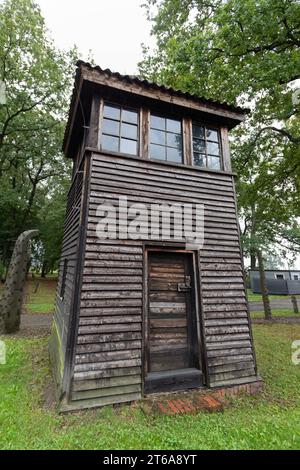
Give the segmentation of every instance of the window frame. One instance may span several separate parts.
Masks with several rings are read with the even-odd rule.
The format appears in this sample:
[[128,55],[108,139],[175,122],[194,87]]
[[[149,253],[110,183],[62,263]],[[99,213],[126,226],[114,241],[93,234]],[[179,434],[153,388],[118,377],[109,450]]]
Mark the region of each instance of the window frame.
[[[141,107],[136,107],[108,100],[101,99],[100,110],[98,136],[98,147],[101,152],[106,152],[110,154],[117,155],[122,155],[132,157],[141,157],[141,130],[142,122]],[[123,110],[128,111],[134,111],[137,115],[137,140],[130,138],[124,137],[122,138],[136,142],[137,146],[137,154],[122,152],[120,151],[122,135],[121,134],[122,114]],[[103,132],[103,123],[104,119],[109,119],[115,122],[119,122],[119,134],[117,135],[110,134]],[[118,138],[118,151],[111,150],[102,148],[102,144],[103,134],[105,136],[109,136]],[[120,108],[120,119],[119,121],[112,119],[104,117],[104,105]],[[126,124],[136,125],[128,122],[124,121],[125,125]]]
[[[228,135],[228,130],[227,126],[213,120],[197,118],[189,113],[183,114],[179,112],[164,110],[158,108],[142,102],[138,104],[133,100],[125,99],[119,100],[114,97],[108,97],[108,100],[100,96],[98,106],[97,149],[101,152],[117,156],[121,156],[151,161],[167,165],[182,166],[191,167],[200,171],[232,173],[229,150]],[[182,158],[180,162],[170,160],[151,157],[150,141],[151,129],[151,116],[155,116],[173,120],[180,122],[181,128],[181,146]],[[115,122],[122,122],[121,112],[124,110],[134,111],[137,115],[137,140],[129,139],[137,143],[137,154],[120,152],[121,140],[121,125],[117,136],[103,132],[104,105],[116,107],[120,109],[120,120]],[[211,129],[217,132],[220,152],[219,156],[220,160],[220,169],[207,166],[194,165],[193,132],[193,125],[200,126]],[[118,151],[111,150],[102,148],[102,143],[103,135],[110,135],[118,139]],[[206,136],[205,141],[205,156],[210,155],[207,151],[207,141],[209,141]],[[169,148],[179,148],[163,145],[164,149]],[[164,132],[167,134],[167,128]]]
[[[225,171],[224,152],[223,144],[222,127],[211,124],[207,122],[202,122],[192,119],[191,118],[190,129],[190,141],[191,161],[191,165],[196,168],[202,169],[203,170],[207,170],[216,172]],[[205,131],[205,139],[198,138],[198,140],[204,140],[205,144],[205,151],[206,163],[208,156],[214,156],[220,158],[220,168],[213,168],[207,165],[204,166],[196,165],[194,161],[194,143],[193,126],[204,127]],[[218,138],[218,143],[220,151],[219,155],[208,154],[207,149],[207,142],[217,143],[208,139],[207,138],[207,128],[217,132]],[[195,152],[199,154],[203,154],[205,153]]]
[[[159,162],[167,164],[182,165],[187,165],[185,153],[185,147],[184,124],[185,116],[178,116],[174,115],[155,111],[150,108],[148,111],[148,124],[147,128],[148,152],[148,158],[150,161]],[[159,131],[164,132],[167,137],[168,132],[169,133],[177,135],[181,135],[181,146],[182,158],[180,162],[176,162],[171,160],[165,159],[164,160],[157,158],[151,156],[151,145],[157,145],[164,148],[166,153],[167,158],[167,153],[166,148],[177,148],[167,145],[168,144],[163,145],[151,143],[151,130],[153,129]],[[180,134],[171,131],[167,131],[167,128],[164,130],[153,128],[151,126],[151,118],[152,116],[160,118],[167,120],[167,119],[176,121],[180,122],[181,130]]]

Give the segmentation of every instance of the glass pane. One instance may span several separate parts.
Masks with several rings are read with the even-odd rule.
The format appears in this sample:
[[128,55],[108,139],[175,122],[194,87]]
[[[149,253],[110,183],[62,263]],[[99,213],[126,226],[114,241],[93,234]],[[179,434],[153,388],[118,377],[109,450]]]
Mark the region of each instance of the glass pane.
[[166,133],[163,131],[162,131],[151,129],[150,132],[150,142],[153,143],[163,145],[165,145],[165,141]]
[[215,141],[213,142],[218,142],[218,131],[213,129],[207,129],[207,139],[210,140]]
[[102,149],[108,150],[112,151],[117,152],[119,151],[118,146],[119,142],[119,138],[110,136],[102,135],[102,143],[101,145]]
[[151,144],[150,147],[150,157],[162,160],[165,160],[165,155],[166,149],[165,147],[153,144]]
[[103,133],[108,134],[117,135],[118,137],[119,133],[119,123],[118,121],[114,121],[107,119],[103,119]]
[[137,139],[137,127],[138,126],[125,123],[122,123],[121,126],[121,135],[122,137],[126,137],[134,139]]
[[120,107],[108,105],[104,105],[104,117],[106,117],[117,120],[120,120]]
[[206,165],[206,156],[201,154],[194,153],[194,165],[202,167],[205,167]]
[[209,168],[218,170],[222,168],[221,167],[220,157],[208,156],[208,166]]
[[120,152],[123,153],[134,155],[137,155],[137,142],[132,140],[125,139],[121,139],[120,148]]
[[204,153],[205,151],[205,141],[203,140],[197,139],[193,139],[193,150],[196,152],[200,152]]
[[205,130],[204,126],[199,126],[193,125],[193,137],[195,137],[204,139],[205,137]]
[[167,119],[167,131],[168,131],[176,133],[181,133],[181,121],[169,119]]
[[138,113],[134,111],[128,110],[123,109],[122,114],[122,121],[134,124],[137,124],[138,122]]
[[171,148],[167,147],[167,160],[170,161],[178,163],[181,163],[182,161],[182,151],[175,148]]
[[219,155],[219,145],[216,143],[211,142],[207,142],[207,153],[210,154],[215,155]]
[[182,141],[181,134],[177,134],[167,133],[167,145],[170,146],[175,147],[179,149],[181,148]]
[[159,129],[164,130],[165,130],[165,118],[163,118],[156,116],[151,115],[151,128]]

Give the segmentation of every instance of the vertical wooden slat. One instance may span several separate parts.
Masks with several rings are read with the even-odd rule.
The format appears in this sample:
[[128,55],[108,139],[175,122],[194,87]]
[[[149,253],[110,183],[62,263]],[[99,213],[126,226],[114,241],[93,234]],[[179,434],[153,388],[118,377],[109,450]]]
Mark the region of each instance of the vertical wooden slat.
[[87,146],[94,148],[98,148],[99,123],[100,125],[100,105],[101,99],[99,95],[94,95],[92,100],[91,111],[89,127],[89,133],[88,137]]
[[183,139],[184,159],[184,163],[188,165],[192,165],[192,119],[189,117],[184,117],[183,120]]
[[224,171],[226,171],[231,172],[232,170],[231,166],[230,151],[229,147],[228,130],[225,126],[220,128],[221,145],[223,160],[223,167]]
[[142,107],[141,109],[141,113],[140,134],[141,150],[140,154],[143,159],[148,159],[149,157],[149,138],[150,116],[150,111],[146,108]]
[[99,109],[99,114],[98,129],[97,146],[98,149],[102,148],[101,147],[101,142],[102,126],[103,114],[104,102],[103,98],[100,98]]

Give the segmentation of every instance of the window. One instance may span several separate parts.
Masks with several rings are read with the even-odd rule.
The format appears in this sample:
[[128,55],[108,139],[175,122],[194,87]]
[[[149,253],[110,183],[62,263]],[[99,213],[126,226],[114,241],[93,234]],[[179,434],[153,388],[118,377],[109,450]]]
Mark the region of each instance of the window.
[[182,128],[181,121],[162,117],[154,115],[151,115],[150,128],[150,158],[178,163],[182,163],[183,152],[182,151]]
[[65,258],[64,260],[62,276],[60,290],[60,296],[63,300],[64,297],[65,291],[66,280],[68,264],[68,260]]
[[282,274],[276,274],[276,279],[280,280],[284,280],[284,275]]
[[114,105],[104,104],[102,127],[101,149],[119,153],[134,155],[138,155],[139,120],[137,111]]
[[299,275],[294,274],[293,276],[294,280],[298,281],[299,279]]
[[218,170],[222,169],[221,158],[220,138],[219,131],[216,129],[210,128],[203,125],[193,124],[192,134],[193,136],[193,164],[197,166]]

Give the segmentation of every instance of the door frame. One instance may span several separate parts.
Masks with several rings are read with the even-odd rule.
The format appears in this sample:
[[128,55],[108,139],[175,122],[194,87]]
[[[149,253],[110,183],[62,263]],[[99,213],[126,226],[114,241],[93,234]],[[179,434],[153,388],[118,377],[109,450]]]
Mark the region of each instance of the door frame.
[[144,396],[144,389],[145,379],[147,375],[148,367],[148,358],[149,348],[148,344],[149,340],[149,327],[148,329],[149,317],[148,275],[149,263],[149,253],[153,252],[168,253],[175,253],[189,255],[192,260],[192,265],[191,270],[193,278],[193,294],[195,314],[194,323],[196,327],[196,337],[198,357],[197,358],[199,370],[201,370],[203,375],[204,383],[207,384],[206,361],[206,355],[204,350],[205,346],[203,333],[204,329],[202,311],[199,261],[199,252],[192,250],[186,250],[184,246],[175,246],[171,243],[169,244],[163,243],[165,244],[144,244],[143,281],[143,298],[142,321],[142,365],[141,369],[142,383],[142,395]]

